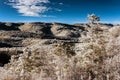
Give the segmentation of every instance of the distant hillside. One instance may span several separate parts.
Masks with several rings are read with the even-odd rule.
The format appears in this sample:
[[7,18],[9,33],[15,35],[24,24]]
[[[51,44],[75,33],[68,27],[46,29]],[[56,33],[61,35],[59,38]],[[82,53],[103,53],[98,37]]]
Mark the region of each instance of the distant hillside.
[[[28,41],[32,40],[34,41],[36,39],[49,39],[49,43],[54,42],[51,40],[63,40],[63,41],[67,40],[72,41],[70,40],[77,41],[82,35],[86,35],[88,31],[87,32],[87,28],[89,28],[93,26],[94,25],[96,25],[100,27],[101,29],[106,30],[114,26],[115,25],[109,24],[81,24],[83,23],[79,24],[73,24],[73,25],[61,23],[49,23],[39,22],[23,23],[6,23],[0,22],[0,43],[2,44],[6,44],[7,45],[3,47],[9,47],[11,46],[16,47],[25,46],[31,43]],[[4,45],[0,46],[2,47]]]

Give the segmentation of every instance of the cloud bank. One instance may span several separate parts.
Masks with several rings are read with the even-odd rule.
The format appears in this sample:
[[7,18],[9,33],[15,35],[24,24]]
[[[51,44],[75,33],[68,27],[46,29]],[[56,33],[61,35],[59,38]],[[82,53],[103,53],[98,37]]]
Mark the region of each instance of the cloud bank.
[[14,8],[17,9],[18,12],[20,13],[24,16],[38,16],[45,17],[48,15],[44,15],[42,14],[50,9],[50,8],[46,6],[49,2],[50,4],[50,1],[48,0],[9,0],[10,5]]

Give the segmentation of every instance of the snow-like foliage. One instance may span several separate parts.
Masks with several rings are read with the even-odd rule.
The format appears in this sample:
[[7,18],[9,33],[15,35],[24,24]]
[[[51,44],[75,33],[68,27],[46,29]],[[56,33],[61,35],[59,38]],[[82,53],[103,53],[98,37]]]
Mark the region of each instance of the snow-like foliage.
[[61,43],[43,46],[40,46],[34,47],[35,49],[26,48],[24,51],[24,54],[22,54],[18,56],[12,56],[11,61],[10,63],[4,66],[4,68],[0,68],[0,80],[119,80],[120,78],[120,73],[119,75],[120,69],[120,35],[115,36],[115,37],[111,34],[111,30],[116,33],[115,35],[120,32],[119,31],[117,32],[115,31],[118,30],[118,27],[114,27],[109,30],[105,30],[96,25],[91,25],[91,27],[87,28],[87,30],[86,35],[82,36],[79,40],[80,43]]

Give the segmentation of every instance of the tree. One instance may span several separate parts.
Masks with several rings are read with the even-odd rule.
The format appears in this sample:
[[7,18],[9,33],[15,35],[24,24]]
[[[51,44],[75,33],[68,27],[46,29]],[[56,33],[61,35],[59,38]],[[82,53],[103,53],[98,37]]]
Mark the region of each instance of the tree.
[[94,14],[89,14],[88,17],[88,21],[89,19],[90,23],[98,23],[100,21],[100,17],[99,17]]

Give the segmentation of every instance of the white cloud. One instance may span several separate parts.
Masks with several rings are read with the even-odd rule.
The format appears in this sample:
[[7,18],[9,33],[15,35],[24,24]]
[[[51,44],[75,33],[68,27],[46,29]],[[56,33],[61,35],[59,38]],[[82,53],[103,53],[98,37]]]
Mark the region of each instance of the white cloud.
[[65,5],[63,3],[59,3],[59,5]]
[[17,9],[19,13],[20,13],[24,16],[42,16],[40,17],[44,16],[42,17],[46,16],[42,14],[50,9],[48,8],[50,7],[48,7],[44,4],[50,3],[50,1],[48,0],[9,0],[10,3],[13,8]]

